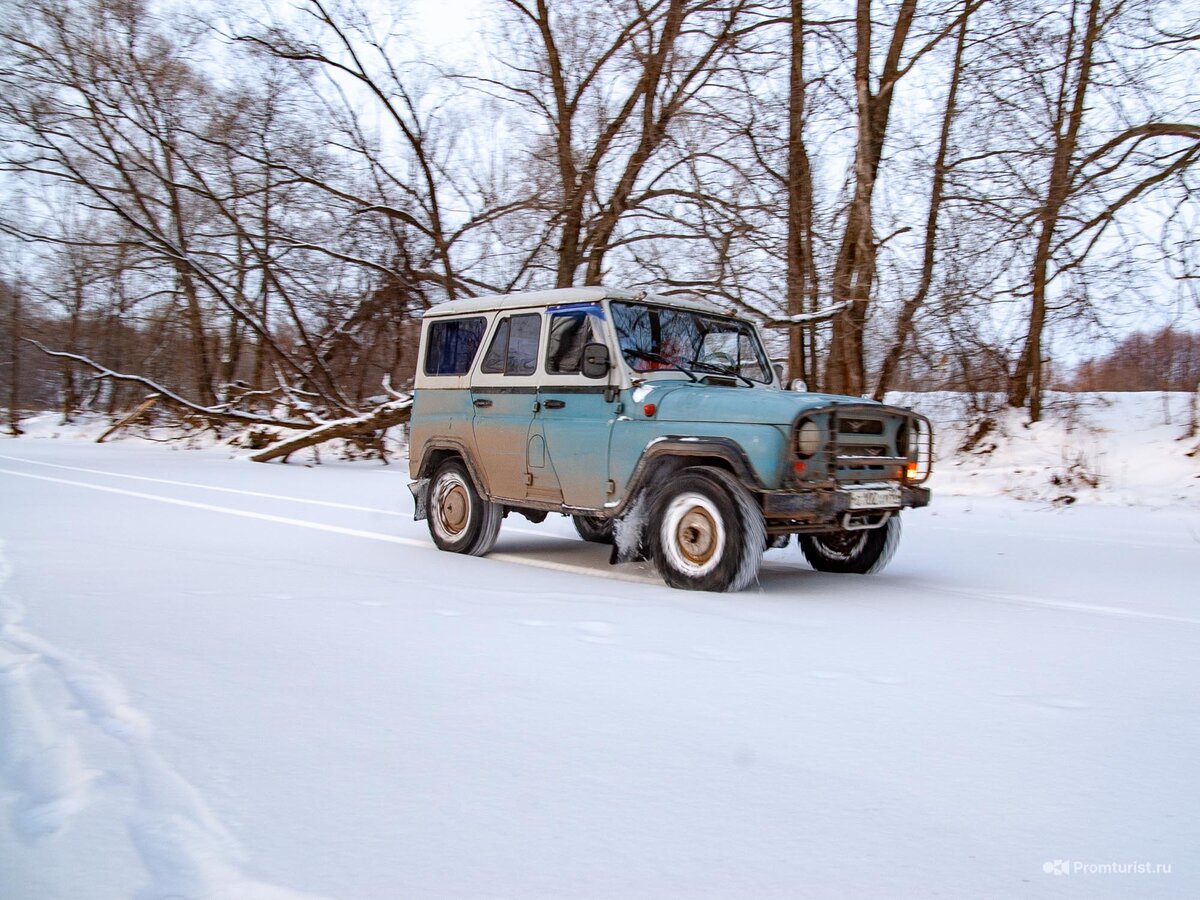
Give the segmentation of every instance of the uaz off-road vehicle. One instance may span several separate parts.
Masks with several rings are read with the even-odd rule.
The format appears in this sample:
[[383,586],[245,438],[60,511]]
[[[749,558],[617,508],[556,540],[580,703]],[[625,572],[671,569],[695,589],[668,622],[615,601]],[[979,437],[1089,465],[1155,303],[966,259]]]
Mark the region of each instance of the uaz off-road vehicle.
[[888,562],[900,537],[900,509],[927,505],[932,433],[928,420],[910,411],[855,398],[782,390],[755,326],[706,304],[600,287],[591,287],[453,301],[433,308],[424,317],[410,429],[410,463],[417,519],[427,518],[432,539],[442,550],[483,556],[490,550],[509,511],[539,522],[550,512],[570,515],[584,540],[618,543],[626,558],[647,555],[670,586],[701,590],[740,590],[756,578],[764,548],[782,546],[796,533],[806,559],[821,572],[876,572]]

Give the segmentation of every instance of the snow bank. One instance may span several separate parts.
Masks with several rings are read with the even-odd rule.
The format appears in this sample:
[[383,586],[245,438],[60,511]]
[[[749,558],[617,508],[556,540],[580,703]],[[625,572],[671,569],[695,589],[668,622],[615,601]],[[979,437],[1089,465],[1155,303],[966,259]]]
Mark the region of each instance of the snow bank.
[[[272,440],[283,436],[286,429],[272,428],[268,425],[252,425],[248,427],[228,426],[219,434],[209,427],[195,427],[183,429],[176,425],[139,423],[124,428],[106,438],[105,444],[153,442],[174,449],[215,449],[228,451],[230,455],[247,458],[264,448],[251,437],[256,432],[274,433]],[[64,424],[61,412],[43,412],[21,420],[22,439],[55,439],[94,442],[113,425],[114,417],[88,412],[77,414],[71,423]],[[335,438],[318,446],[296,451],[291,456],[291,461],[298,463],[320,463],[334,460],[380,462],[375,452],[367,453],[352,440]],[[405,431],[401,425],[385,430],[382,447],[388,461],[394,461],[406,453]],[[349,420],[340,420],[326,424],[331,427],[342,425]],[[12,437],[4,433],[0,433],[0,439]]]
[[[1048,395],[1044,421],[1029,425],[1026,412],[1003,407],[1000,398],[983,398],[984,411],[973,409],[966,395],[954,393],[897,393],[889,395],[888,402],[909,406],[930,417],[935,427],[935,469],[929,484],[938,495],[979,496],[1008,496],[1023,500],[1064,505],[1082,503],[1162,507],[1177,504],[1200,505],[1200,455],[1187,456],[1200,438],[1185,439],[1193,393],[1056,393]],[[980,432],[985,419],[991,426]]]

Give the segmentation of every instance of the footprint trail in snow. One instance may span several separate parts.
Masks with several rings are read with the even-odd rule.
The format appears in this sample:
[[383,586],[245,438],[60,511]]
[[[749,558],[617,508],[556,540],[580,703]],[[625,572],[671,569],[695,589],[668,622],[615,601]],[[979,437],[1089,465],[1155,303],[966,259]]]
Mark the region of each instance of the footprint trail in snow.
[[[243,873],[247,857],[235,838],[214,814],[198,791],[171,767],[154,746],[152,723],[132,705],[123,686],[112,676],[46,642],[23,627],[24,609],[7,593],[6,584],[12,571],[0,542],[0,723],[0,808],[17,838],[29,844],[56,839],[90,804],[95,786],[103,780],[107,788],[134,792],[126,824],[128,836],[144,866],[149,882],[135,895],[141,900],[156,898],[255,900],[300,900],[314,896],[254,880]],[[57,683],[85,715],[87,724],[125,747],[122,771],[107,772],[89,767],[70,724],[70,707],[64,701],[59,709],[41,699],[36,686],[46,680]]]

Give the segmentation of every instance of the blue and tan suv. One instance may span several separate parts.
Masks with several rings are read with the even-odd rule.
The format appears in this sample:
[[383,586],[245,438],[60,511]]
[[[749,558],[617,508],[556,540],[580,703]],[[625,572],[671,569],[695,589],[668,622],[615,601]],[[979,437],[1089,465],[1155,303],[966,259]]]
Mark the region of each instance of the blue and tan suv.
[[410,429],[410,466],[417,519],[427,519],[432,539],[442,550],[483,556],[492,548],[504,516],[516,512],[537,523],[553,512],[571,516],[584,540],[615,543],[613,560],[647,556],[671,586],[702,590],[740,590],[756,578],[765,548],[784,546],[795,533],[807,560],[822,572],[878,572],[891,557],[899,540],[901,509],[926,505],[933,436],[928,419],[909,411],[856,398],[783,390],[755,325],[701,302],[600,287],[586,287],[454,301],[432,308],[424,317]]

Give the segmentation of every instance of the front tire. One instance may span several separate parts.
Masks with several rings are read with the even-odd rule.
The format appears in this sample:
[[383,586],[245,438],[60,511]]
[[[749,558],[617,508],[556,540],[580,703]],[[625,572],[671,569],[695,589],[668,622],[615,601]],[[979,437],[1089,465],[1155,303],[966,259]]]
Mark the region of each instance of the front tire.
[[816,571],[835,573],[873,574],[883,570],[895,554],[901,536],[901,524],[898,516],[891,516],[885,525],[874,529],[859,531],[842,531],[825,534],[799,535],[799,542],[804,556]]
[[709,467],[695,467],[682,470],[660,490],[651,506],[650,553],[657,569],[667,584],[675,588],[708,591],[740,591],[757,577],[766,540],[765,527],[761,512],[747,490],[726,471]]
[[491,550],[497,537],[504,512],[503,506],[483,499],[477,492],[463,463],[457,459],[450,459],[440,465],[430,482],[427,518],[430,535],[438,548],[445,551],[482,557]]
[[614,543],[613,524],[613,519],[596,516],[576,515],[571,517],[576,530],[582,539],[589,542],[610,545]]

